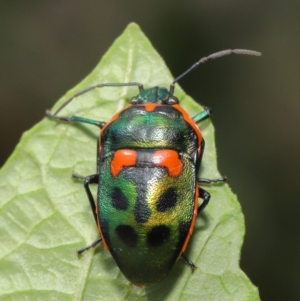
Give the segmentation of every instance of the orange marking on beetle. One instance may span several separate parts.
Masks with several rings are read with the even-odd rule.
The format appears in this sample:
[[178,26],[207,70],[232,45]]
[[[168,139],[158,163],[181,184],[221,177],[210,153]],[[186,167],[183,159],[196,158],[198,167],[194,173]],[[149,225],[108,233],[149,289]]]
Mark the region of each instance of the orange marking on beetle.
[[202,140],[203,139],[202,134],[199,128],[195,122],[192,118],[179,104],[176,104],[172,106],[181,113],[185,121],[192,127],[198,138],[198,147],[200,147]]
[[[108,250],[109,250],[108,246],[105,240],[103,235],[102,234],[101,228],[100,225],[99,219],[98,217],[97,220],[97,225],[98,231],[102,239],[102,243],[103,243],[105,249]],[[97,218],[98,216],[98,206],[96,206],[96,212]]]
[[122,150],[117,150],[114,154],[114,156],[111,162],[111,172],[114,177],[116,177],[125,166],[132,166],[136,164],[137,158],[137,153],[135,150],[125,149],[120,149]]
[[154,109],[159,105],[156,103],[147,103],[142,105],[144,106],[146,111],[149,112],[156,110]]
[[168,170],[169,175],[173,177],[177,177],[181,173],[183,166],[183,164],[177,152],[173,150],[158,150],[153,153],[152,162],[156,165],[166,167]]
[[128,109],[128,108],[132,106],[132,104],[130,104],[128,105],[111,117],[109,121],[103,126],[100,132],[101,133],[113,122],[118,119],[120,114],[124,111]]
[[109,251],[109,248],[105,240],[103,235],[102,234],[101,228],[99,222],[98,223],[98,230],[100,234],[104,248]]
[[184,243],[180,254],[178,258],[181,256],[181,255],[185,250],[187,246],[191,236],[192,235],[195,224],[196,219],[198,214],[198,196],[199,198],[198,192],[199,190],[198,183],[196,183],[195,188],[195,194],[194,205],[194,209],[192,218],[190,226],[189,231],[186,238]]

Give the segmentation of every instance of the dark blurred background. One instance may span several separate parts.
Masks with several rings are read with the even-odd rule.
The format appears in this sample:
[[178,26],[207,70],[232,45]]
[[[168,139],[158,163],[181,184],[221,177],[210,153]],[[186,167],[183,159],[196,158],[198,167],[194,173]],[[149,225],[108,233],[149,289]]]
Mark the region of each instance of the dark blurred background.
[[178,75],[202,56],[228,48],[247,48],[263,52],[261,59],[242,56],[228,57],[207,63],[180,82],[184,90],[200,102],[214,109],[213,121],[216,128],[219,166],[221,173],[228,175],[233,191],[237,193],[245,214],[247,231],[241,262],[242,268],[259,288],[262,300],[300,300],[300,268],[299,201],[300,141],[299,137],[300,121],[300,0],[239,1],[235,0],[203,1],[144,1],[112,1],[86,0],[44,1],[38,0],[16,1],[0,1],[0,133],[1,137],[0,164],[4,164],[17,143],[22,133],[44,117],[44,110],[52,106],[57,99],[87,75],[93,68],[110,45],[122,32],[129,22],[137,22],[167,63],[174,76]]

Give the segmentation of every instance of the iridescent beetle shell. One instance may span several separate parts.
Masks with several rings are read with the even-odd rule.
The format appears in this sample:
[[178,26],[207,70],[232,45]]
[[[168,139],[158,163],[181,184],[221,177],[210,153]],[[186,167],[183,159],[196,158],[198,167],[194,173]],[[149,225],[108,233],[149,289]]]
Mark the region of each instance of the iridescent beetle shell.
[[168,273],[185,248],[191,234],[198,207],[198,190],[196,180],[203,144],[203,139],[200,131],[196,124],[178,104],[166,104],[161,100],[170,98],[169,92],[163,88],[155,87],[147,90],[143,94],[151,95],[150,101],[140,102],[136,101],[141,95],[133,99],[133,103],[113,117],[101,131],[100,154],[99,160],[101,168],[99,172],[98,211],[99,228],[102,238],[122,272],[131,282],[141,285],[148,285],[161,281]]

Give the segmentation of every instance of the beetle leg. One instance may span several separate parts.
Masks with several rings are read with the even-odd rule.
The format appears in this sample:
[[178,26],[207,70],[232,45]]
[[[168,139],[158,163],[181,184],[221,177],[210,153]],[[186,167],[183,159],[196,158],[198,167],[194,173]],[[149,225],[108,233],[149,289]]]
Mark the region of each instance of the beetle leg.
[[[205,190],[199,187],[199,196],[202,200],[203,198],[203,203],[199,206],[198,210],[198,214],[202,211],[203,211],[206,206],[209,202],[210,198],[210,194]],[[228,181],[227,177],[225,176],[220,178],[215,179],[197,178],[198,183],[208,184],[219,183],[227,183]]]
[[181,255],[181,256],[190,267],[193,273],[196,268],[195,264],[189,259],[188,258],[183,252]]
[[90,203],[91,209],[93,213],[96,224],[98,224],[97,223],[96,204],[89,187],[89,184],[96,184],[98,183],[99,175],[97,174],[90,175],[86,177],[82,177],[82,176],[76,174],[72,174],[73,177],[76,178],[84,179],[84,187]]
[[226,176],[223,176],[223,177],[215,179],[199,178],[197,178],[198,183],[210,184],[215,183],[221,183],[219,182],[225,183],[223,182],[228,183],[228,180]]
[[204,111],[203,111],[192,117],[193,120],[197,123],[203,121],[208,118],[212,115],[212,109],[208,108],[209,107],[204,107]]
[[204,200],[203,201],[202,203],[198,208],[198,214],[202,211],[203,211],[205,207],[206,207],[209,202],[211,196],[210,193],[209,193],[205,190],[199,187],[199,197]]
[[102,242],[102,238],[100,237],[91,244],[85,247],[78,250],[77,253],[78,257],[80,257],[82,253],[91,248],[95,248]]
[[107,123],[103,121],[99,121],[87,118],[74,115],[70,117],[64,116],[58,116],[54,114],[47,110],[46,112],[46,116],[51,117],[49,118],[57,119],[61,121],[70,122],[74,122],[85,123],[97,126],[98,127],[101,129]]
[[[97,222],[96,205],[93,197],[89,187],[89,184],[96,184],[98,183],[99,175],[97,174],[90,175],[86,177],[81,176],[73,173],[72,175],[75,179],[76,178],[84,179],[84,187],[89,200],[90,204],[94,217],[96,224],[98,224]],[[95,248],[101,243],[102,239],[100,236],[97,240],[96,240],[91,244],[77,251],[78,257],[85,251],[90,249],[91,248]]]

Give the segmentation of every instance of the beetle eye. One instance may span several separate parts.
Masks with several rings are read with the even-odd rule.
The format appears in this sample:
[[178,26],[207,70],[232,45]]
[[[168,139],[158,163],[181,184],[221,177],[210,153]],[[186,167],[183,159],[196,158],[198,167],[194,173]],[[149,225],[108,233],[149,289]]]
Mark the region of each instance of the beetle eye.
[[168,99],[167,103],[171,105],[176,104],[180,103],[179,102],[179,100],[177,98],[173,97],[172,97]]
[[131,99],[131,104],[136,105],[134,104],[138,104],[138,99],[134,97]]

